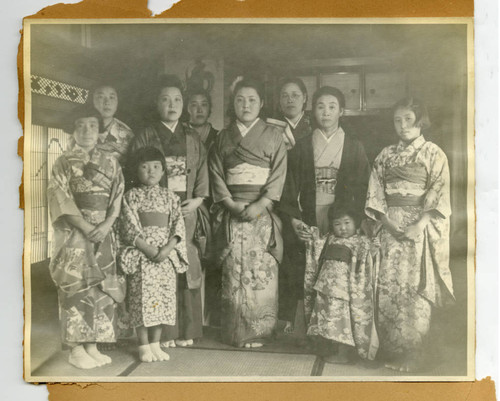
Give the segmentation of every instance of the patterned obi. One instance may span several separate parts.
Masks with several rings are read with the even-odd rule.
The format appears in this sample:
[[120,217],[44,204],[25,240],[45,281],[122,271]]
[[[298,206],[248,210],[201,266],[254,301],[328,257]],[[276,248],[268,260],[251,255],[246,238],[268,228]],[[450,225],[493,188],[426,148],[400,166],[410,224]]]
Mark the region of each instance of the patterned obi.
[[186,161],[186,156],[165,156],[166,166],[166,171],[168,187],[170,190],[176,192],[183,199],[185,198],[187,190],[187,184]]
[[145,227],[155,226],[156,227],[168,227],[168,218],[167,214],[159,212],[139,212],[138,214],[142,226]]
[[390,207],[415,206],[421,206],[425,198],[428,174],[426,168],[422,164],[412,163],[403,166],[399,166],[388,168],[385,173],[385,190],[387,205]]
[[231,168],[226,171],[226,184],[234,199],[239,201],[250,202],[257,200],[260,196],[261,188],[266,184],[270,174],[270,168],[266,168],[245,163],[241,163],[236,166]]
[[334,203],[335,197],[335,189],[337,182],[338,168],[328,166],[328,167],[315,167],[316,187],[316,205],[329,205]]

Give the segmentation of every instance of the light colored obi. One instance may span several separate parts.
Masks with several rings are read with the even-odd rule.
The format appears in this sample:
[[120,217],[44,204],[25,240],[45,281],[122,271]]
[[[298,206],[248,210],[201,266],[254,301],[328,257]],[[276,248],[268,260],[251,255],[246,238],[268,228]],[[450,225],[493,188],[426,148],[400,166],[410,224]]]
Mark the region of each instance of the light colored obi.
[[226,185],[258,185],[262,186],[266,184],[270,174],[270,169],[257,166],[246,163],[242,163],[226,171]]
[[334,167],[329,166],[325,167],[315,167],[316,185],[316,205],[330,205],[334,203],[335,197],[335,189],[337,182],[338,169]]
[[186,156],[166,156],[165,159],[167,168],[166,171],[168,184],[168,188],[172,191],[177,192],[186,192],[187,190],[186,158]]

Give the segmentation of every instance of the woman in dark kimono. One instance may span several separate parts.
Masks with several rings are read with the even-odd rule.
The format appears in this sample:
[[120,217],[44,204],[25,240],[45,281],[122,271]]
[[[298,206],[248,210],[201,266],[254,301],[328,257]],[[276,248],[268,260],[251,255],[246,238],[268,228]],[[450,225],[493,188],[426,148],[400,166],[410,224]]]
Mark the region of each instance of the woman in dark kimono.
[[[348,205],[361,215],[363,211],[370,171],[368,161],[362,144],[343,130],[338,121],[344,112],[345,100],[341,91],[336,88],[326,86],[319,89],[314,93],[312,101],[315,128],[312,134],[299,139],[296,145],[289,153],[289,160],[286,183],[280,205],[280,211],[289,217],[294,247],[287,247],[289,260],[293,261],[294,283],[290,291],[295,306],[304,299],[305,242],[311,239],[309,227],[313,226],[318,227],[321,235],[328,233],[328,210],[333,204]],[[305,316],[302,310],[296,314]]]
[[[296,249],[303,245],[294,233],[289,216],[285,213],[279,213],[283,223],[283,230],[284,250],[283,261],[280,267],[279,319],[286,321],[284,331],[288,334],[295,332],[294,336],[300,339],[306,339],[306,328],[304,322],[304,317],[300,312],[304,309],[297,306],[296,288],[304,286],[300,273],[301,269],[295,265]],[[283,78],[280,83],[279,94],[280,110],[282,114],[279,117],[285,120],[287,124],[286,130],[287,148],[292,149],[299,140],[310,135],[312,131],[310,116],[305,112],[308,96],[306,86],[300,78],[294,77]],[[288,152],[288,163],[290,163],[295,152]],[[303,322],[299,324],[295,328],[295,323]]]
[[211,113],[212,105],[210,94],[204,89],[194,89],[190,91],[186,97],[187,103],[186,109],[189,116],[189,120],[188,125],[198,133],[206,149],[209,149],[215,138],[218,132],[208,121]]
[[165,326],[162,346],[174,347],[176,343],[181,346],[189,346],[193,344],[193,340],[202,336],[202,304],[201,299],[202,269],[200,259],[200,249],[203,243],[203,227],[209,227],[208,222],[200,222],[208,213],[200,213],[199,209],[203,207],[203,200],[209,196],[208,172],[206,161],[206,150],[197,132],[179,121],[183,108],[182,84],[176,76],[163,76],[157,89],[156,106],[159,115],[159,119],[140,133],[135,139],[131,146],[131,159],[136,150],[148,146],[154,147],[162,151],[165,156],[167,168],[165,178],[160,184],[166,186],[181,197],[181,210],[184,217],[186,229],[186,243],[188,255],[189,267],[187,272],[178,275],[178,317],[176,326]]
[[287,153],[281,131],[260,119],[259,114],[263,104],[263,92],[260,83],[249,80],[242,80],[235,85],[233,106],[236,118],[229,127],[219,133],[210,151],[209,166],[213,199],[214,228],[219,254],[218,260],[222,266],[222,303],[221,332],[223,341],[238,347],[259,347],[263,345],[263,340],[272,336],[276,330],[278,302],[278,265],[282,256],[282,242],[280,234],[280,221],[273,209],[273,203],[280,199],[286,173]]
[[112,227],[119,214],[124,188],[124,181],[119,163],[114,156],[97,148],[98,134],[102,121],[99,112],[87,104],[77,109],[67,130],[73,136],[74,144],[72,148],[61,155],[54,164],[47,194],[51,220],[54,228],[54,248],[49,268],[52,279],[57,287],[62,340],[64,345],[70,347],[69,362],[77,368],[88,369],[110,363],[112,358],[99,352],[95,343],[112,343],[116,341],[117,331],[117,304],[125,299],[125,278],[119,273],[116,263],[116,238]]

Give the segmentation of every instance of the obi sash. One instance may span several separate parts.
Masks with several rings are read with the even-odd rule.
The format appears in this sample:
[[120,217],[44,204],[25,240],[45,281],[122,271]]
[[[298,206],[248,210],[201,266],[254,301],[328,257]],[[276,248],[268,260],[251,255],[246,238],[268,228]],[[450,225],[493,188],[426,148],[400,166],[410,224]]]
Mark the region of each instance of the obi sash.
[[315,167],[316,189],[316,205],[330,205],[334,202],[335,198],[335,189],[337,182],[338,169],[331,166],[325,167]]
[[[386,199],[388,207],[417,206],[422,206],[425,197],[424,193],[428,175],[424,165],[417,163],[410,163],[410,164],[388,168],[385,173],[386,195]],[[395,185],[403,181],[405,184],[404,188],[400,188]]]
[[85,192],[80,193],[76,192],[73,196],[76,204],[79,209],[82,209],[96,211],[106,211],[109,205],[109,195],[102,193],[91,193]]
[[342,262],[349,264],[351,263],[352,256],[352,252],[350,248],[344,245],[336,244],[329,245],[327,244],[323,253],[321,256],[321,260],[334,260]]
[[260,196],[260,190],[266,183],[270,174],[270,169],[246,163],[242,163],[226,170],[226,181],[227,187],[235,200],[250,202],[257,200]]
[[178,194],[186,194],[187,190],[187,183],[186,160],[186,156],[165,156],[166,166],[167,166],[166,171],[168,186],[170,190],[175,192]]
[[138,214],[142,226],[145,227],[151,226],[162,227],[168,227],[169,220],[167,214],[159,212],[139,212]]

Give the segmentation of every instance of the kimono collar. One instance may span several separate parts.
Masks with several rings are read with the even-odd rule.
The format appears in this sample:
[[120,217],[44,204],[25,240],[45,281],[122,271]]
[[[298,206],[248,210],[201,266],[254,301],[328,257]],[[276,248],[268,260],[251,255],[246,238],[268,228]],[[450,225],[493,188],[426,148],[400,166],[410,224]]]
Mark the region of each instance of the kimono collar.
[[154,185],[146,185],[141,183],[139,187],[142,189],[147,193],[149,193],[151,191],[160,187],[159,183]]
[[331,140],[340,134],[343,133],[343,130],[340,125],[339,125],[335,132],[329,137],[327,137],[321,129],[317,128],[313,131],[313,135],[317,135],[315,136],[321,135],[327,143],[330,143]]
[[397,146],[397,151],[399,152],[411,150],[418,150],[426,141],[422,134],[420,136],[415,139],[409,144],[408,145],[404,143],[404,142],[400,140]]
[[236,124],[239,130],[242,137],[245,137],[248,132],[255,126],[260,119],[259,117],[248,127],[247,127],[238,120],[237,119]]
[[175,124],[172,127],[172,128],[163,121],[160,122],[169,130],[173,133],[174,133],[176,129],[178,124],[179,124],[179,120],[177,120]]
[[289,119],[286,116],[285,119],[288,123],[293,129],[296,129],[299,124],[301,121],[304,115],[304,111],[302,111],[300,117],[297,119],[295,123],[294,123]]
[[100,153],[99,152],[97,148],[95,147],[89,151],[86,150],[80,146],[75,142],[71,149],[71,152],[81,156],[85,162],[85,163],[89,161],[90,161],[91,158],[98,157]]

